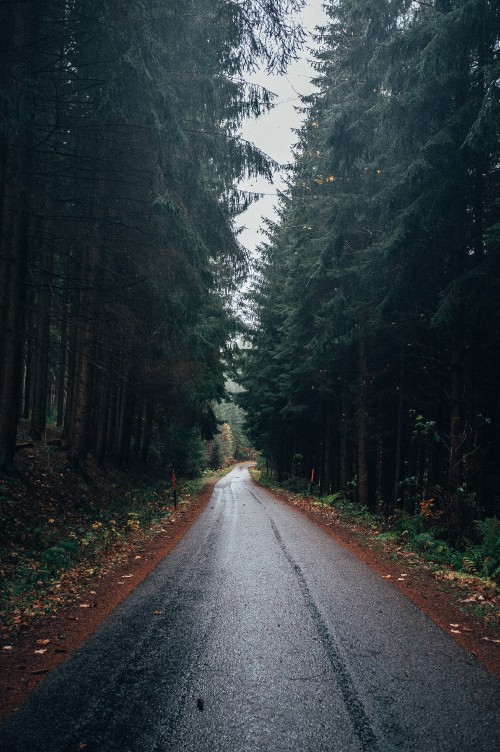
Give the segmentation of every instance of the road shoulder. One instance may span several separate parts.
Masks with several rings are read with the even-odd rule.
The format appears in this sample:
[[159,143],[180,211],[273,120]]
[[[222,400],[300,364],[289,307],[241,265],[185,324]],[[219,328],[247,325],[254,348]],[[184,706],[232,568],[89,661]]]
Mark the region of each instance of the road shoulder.
[[15,711],[34,687],[92,635],[117,606],[148,576],[189,530],[206,506],[211,497],[216,479],[205,485],[200,494],[186,502],[181,503],[175,513],[159,526],[155,536],[147,540],[142,539],[117,565],[110,559],[110,570],[90,586],[86,595],[52,616],[30,626],[0,650],[0,669],[2,678],[0,684],[0,719]]
[[456,603],[458,596],[451,583],[439,581],[428,567],[420,565],[409,565],[403,554],[394,547],[385,552],[373,550],[359,542],[347,527],[343,527],[334,511],[328,508],[312,504],[308,499],[260,486],[281,503],[291,506],[321,528],[327,534],[365,563],[400,591],[439,627],[497,678],[500,679],[500,627],[485,626],[481,621],[462,611]]

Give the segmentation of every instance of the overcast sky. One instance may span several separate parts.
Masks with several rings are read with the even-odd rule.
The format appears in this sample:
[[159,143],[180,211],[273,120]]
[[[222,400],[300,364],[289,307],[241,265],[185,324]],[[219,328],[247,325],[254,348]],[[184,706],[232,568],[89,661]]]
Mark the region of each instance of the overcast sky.
[[[300,105],[299,95],[311,94],[313,88],[310,82],[314,72],[309,63],[312,40],[308,37],[300,54],[300,59],[291,65],[284,76],[270,76],[261,72],[251,77],[252,81],[267,88],[277,94],[276,105],[272,111],[258,119],[250,119],[245,122],[242,135],[281,164],[292,161],[292,146],[297,140],[293,130],[300,127],[303,116],[294,109]],[[276,172],[273,185],[262,179],[252,179],[241,184],[242,189],[268,194],[255,203],[244,213],[237,218],[237,226],[245,225],[246,229],[240,235],[238,239],[252,252],[263,238],[260,234],[263,217],[274,218],[274,207],[277,201],[276,191],[284,186],[280,174]],[[311,34],[317,25],[323,25],[326,19],[322,6],[324,0],[309,0],[301,15],[303,24]]]

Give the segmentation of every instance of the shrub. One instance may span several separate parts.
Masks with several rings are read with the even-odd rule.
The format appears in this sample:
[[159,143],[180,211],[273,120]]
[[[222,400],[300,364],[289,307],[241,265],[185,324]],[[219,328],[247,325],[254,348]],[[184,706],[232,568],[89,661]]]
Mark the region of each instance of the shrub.
[[467,545],[462,561],[463,566],[469,571],[473,571],[500,582],[500,520],[497,518],[486,518],[485,520],[475,521],[475,528],[481,541],[476,545],[471,544]]
[[310,488],[310,482],[305,478],[296,476],[292,476],[281,484],[282,488],[293,493],[305,493],[309,492]]
[[78,549],[78,545],[75,540],[63,539],[57,544],[49,548],[42,554],[41,559],[42,562],[52,568],[57,570],[69,567],[74,563]]

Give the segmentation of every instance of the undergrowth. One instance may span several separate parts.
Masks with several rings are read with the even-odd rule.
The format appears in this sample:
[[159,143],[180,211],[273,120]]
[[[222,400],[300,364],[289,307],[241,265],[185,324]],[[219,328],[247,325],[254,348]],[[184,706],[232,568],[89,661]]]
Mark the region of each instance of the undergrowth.
[[[32,619],[55,611],[61,604],[75,596],[80,579],[100,575],[115,557],[120,558],[135,539],[153,534],[158,526],[175,513],[173,493],[166,480],[142,474],[131,475],[117,469],[104,471],[91,466],[86,479],[66,469],[62,456],[54,452],[48,465],[39,450],[35,448],[24,456],[19,478],[0,477],[0,628],[5,633],[23,625]],[[178,504],[182,504],[200,492],[204,484],[219,473],[210,472],[195,480],[179,481]]]
[[[398,557],[400,552],[413,556],[414,563],[423,564],[434,572],[438,579],[453,580],[460,589],[485,587],[490,592],[497,592],[500,581],[500,520],[496,517],[475,521],[474,539],[467,541],[461,550],[452,547],[445,539],[443,528],[420,512],[412,515],[399,511],[389,518],[374,514],[366,507],[349,500],[341,493],[322,496],[311,494],[309,483],[306,488],[294,491],[295,495],[317,506],[331,508],[337,519],[367,545]],[[477,612],[488,623],[494,625],[500,621],[496,606],[481,595],[476,595],[477,601],[473,605]],[[291,483],[279,484],[260,470],[254,470],[251,475],[266,487],[291,492]],[[472,601],[472,596],[462,602]]]

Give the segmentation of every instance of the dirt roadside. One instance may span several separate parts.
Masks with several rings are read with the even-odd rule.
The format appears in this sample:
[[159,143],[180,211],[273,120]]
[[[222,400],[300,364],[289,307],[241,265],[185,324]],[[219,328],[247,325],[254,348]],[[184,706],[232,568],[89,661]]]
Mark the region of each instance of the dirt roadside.
[[16,710],[32,689],[50,672],[86,641],[120,602],[126,598],[154,569],[186,533],[201,513],[211,497],[216,480],[205,485],[201,493],[187,502],[182,502],[172,517],[167,519],[153,538],[141,542],[115,568],[110,561],[111,571],[93,583],[85,598],[76,601],[70,606],[63,607],[57,614],[27,628],[16,638],[9,641],[10,649],[0,648],[0,719]]
[[[462,594],[454,583],[438,580],[429,567],[419,564],[410,564],[396,547],[388,547],[386,551],[374,550],[358,542],[352,531],[342,525],[336,512],[330,508],[314,505],[306,499],[265,488],[270,493],[279,501],[292,506],[320,527],[330,536],[378,573],[406,596],[438,626],[446,632],[464,649],[473,656],[491,673],[500,680],[500,627],[487,626],[479,619],[459,608]],[[400,557],[395,562],[394,557]]]

